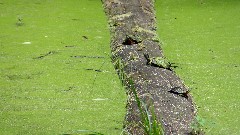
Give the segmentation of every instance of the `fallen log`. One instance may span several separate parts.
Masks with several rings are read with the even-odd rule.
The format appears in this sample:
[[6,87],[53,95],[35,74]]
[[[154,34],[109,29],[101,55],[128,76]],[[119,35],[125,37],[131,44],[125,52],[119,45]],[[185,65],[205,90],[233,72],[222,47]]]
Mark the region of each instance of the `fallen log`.
[[154,132],[160,132],[164,131],[164,134],[189,134],[193,133],[191,125],[196,115],[196,111],[192,97],[189,93],[189,88],[185,86],[182,80],[175,73],[171,64],[164,56],[156,31],[156,20],[154,6],[154,1],[150,0],[103,0],[103,3],[106,14],[108,16],[111,34],[111,43],[112,59],[120,78],[127,89],[128,100],[127,105],[127,112],[124,125],[124,129],[127,133],[135,135],[152,134]]

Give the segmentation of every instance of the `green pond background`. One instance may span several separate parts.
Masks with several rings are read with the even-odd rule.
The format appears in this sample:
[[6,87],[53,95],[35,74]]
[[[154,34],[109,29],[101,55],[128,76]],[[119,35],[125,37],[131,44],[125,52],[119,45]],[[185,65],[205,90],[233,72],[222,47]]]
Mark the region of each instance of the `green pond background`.
[[[87,134],[97,132],[112,135],[119,135],[122,131],[122,124],[125,114],[126,95],[111,62],[110,56],[110,35],[105,14],[100,0],[73,0],[69,1],[59,0],[0,0],[0,108],[0,134],[10,135],[21,134]],[[229,134],[236,135],[240,134],[239,127],[240,104],[239,103],[240,95],[239,91],[240,85],[240,1],[236,0],[156,0],[155,8],[156,8],[158,31],[165,54],[171,62],[176,63],[179,67],[175,69],[177,73],[191,89],[198,109],[199,115],[203,122],[206,134],[221,135]]]

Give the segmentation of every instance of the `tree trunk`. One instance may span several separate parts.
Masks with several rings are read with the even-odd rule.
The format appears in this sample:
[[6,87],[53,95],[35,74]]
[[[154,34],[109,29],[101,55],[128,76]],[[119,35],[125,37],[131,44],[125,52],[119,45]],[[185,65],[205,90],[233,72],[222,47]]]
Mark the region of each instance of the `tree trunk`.
[[[164,130],[164,134],[188,134],[192,131],[191,126],[196,114],[196,110],[191,96],[188,92],[188,89],[181,80],[175,73],[170,65],[167,67],[157,63],[158,58],[164,58],[163,52],[156,33],[156,20],[154,6],[154,2],[151,0],[103,0],[105,11],[108,16],[111,33],[111,49],[113,62],[118,72],[118,73],[127,89],[128,98],[126,120],[125,118],[124,128],[129,134],[138,135],[149,134],[145,132],[152,127],[154,122],[154,116],[156,116],[156,121],[160,123]],[[143,113],[147,114],[147,120],[150,120],[150,125],[144,125]],[[150,110],[152,105],[154,107],[154,111]]]

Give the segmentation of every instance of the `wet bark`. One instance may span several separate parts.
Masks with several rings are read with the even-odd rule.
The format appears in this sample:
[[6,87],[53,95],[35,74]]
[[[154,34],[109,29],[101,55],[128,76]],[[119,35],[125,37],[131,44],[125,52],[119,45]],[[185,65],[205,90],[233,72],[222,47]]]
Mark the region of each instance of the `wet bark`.
[[[111,38],[111,49],[113,62],[119,75],[126,87],[128,96],[127,111],[124,127],[127,132],[134,135],[141,135],[145,134],[144,127],[138,104],[137,104],[135,95],[132,89],[136,91],[139,98],[147,107],[154,106],[154,112],[157,117],[157,121],[161,123],[164,129],[165,134],[189,134],[191,131],[191,122],[193,121],[196,114],[196,110],[191,96],[188,92],[188,89],[181,80],[171,68],[165,68],[150,64],[148,59],[143,55],[147,55],[150,57],[165,57],[161,48],[161,44],[158,40],[156,29],[156,20],[154,6],[154,1],[150,0],[103,0],[104,8],[109,19],[109,23],[112,37]],[[180,92],[172,91],[177,88],[179,88]],[[153,112],[150,112],[150,118],[152,115]]]

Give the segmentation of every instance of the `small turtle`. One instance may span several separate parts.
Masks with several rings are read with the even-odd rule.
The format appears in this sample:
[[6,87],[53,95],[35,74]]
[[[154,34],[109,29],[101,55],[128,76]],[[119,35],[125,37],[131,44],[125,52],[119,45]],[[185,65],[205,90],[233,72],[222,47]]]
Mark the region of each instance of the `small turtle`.
[[126,37],[123,43],[123,45],[130,45],[137,44],[142,42],[142,39],[137,35],[126,35]]
[[144,55],[147,60],[147,64],[155,66],[162,68],[163,68],[167,69],[172,70],[171,68],[171,64],[166,58],[162,57],[152,57],[150,58],[148,54],[144,54]]
[[179,95],[183,97],[188,98],[188,93],[191,91],[187,89],[184,89],[180,87],[176,86],[178,87],[175,87],[171,88],[168,92]]

